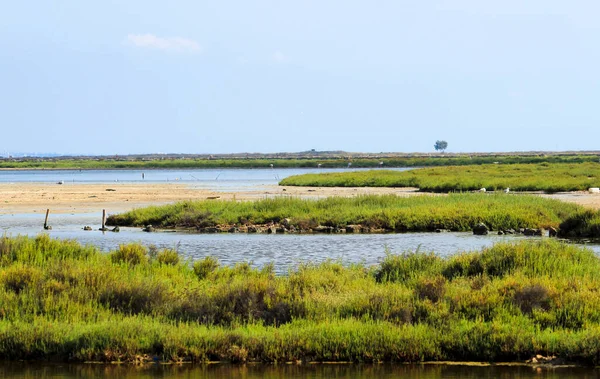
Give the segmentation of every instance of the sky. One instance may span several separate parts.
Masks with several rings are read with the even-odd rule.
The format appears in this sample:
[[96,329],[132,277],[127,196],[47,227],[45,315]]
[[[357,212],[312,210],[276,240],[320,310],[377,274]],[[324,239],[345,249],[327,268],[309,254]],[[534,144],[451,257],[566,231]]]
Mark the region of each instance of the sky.
[[314,149],[359,152],[433,152],[436,139],[448,141],[448,152],[474,152],[599,150],[600,118],[600,1],[539,0],[365,1],[343,0],[161,1],[139,0],[116,1],[4,1],[0,13],[0,152],[54,152],[65,154],[292,152]]

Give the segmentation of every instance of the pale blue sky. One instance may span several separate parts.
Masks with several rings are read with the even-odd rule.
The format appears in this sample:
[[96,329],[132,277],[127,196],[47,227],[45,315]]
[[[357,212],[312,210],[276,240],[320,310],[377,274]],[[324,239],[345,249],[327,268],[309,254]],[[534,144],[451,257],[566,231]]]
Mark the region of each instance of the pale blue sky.
[[597,150],[600,133],[600,2],[552,0],[354,1],[350,0],[254,1],[64,1],[3,1],[0,11],[0,152],[13,151],[107,154],[166,152],[191,153],[266,152],[316,150],[431,152],[436,139],[447,139],[450,152],[545,150]]

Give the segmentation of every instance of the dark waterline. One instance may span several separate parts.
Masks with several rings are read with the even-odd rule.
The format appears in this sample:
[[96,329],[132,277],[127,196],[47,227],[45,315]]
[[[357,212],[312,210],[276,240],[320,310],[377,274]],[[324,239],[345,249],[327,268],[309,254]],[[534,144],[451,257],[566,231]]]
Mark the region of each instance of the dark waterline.
[[109,378],[146,379],[162,378],[166,379],[177,378],[229,378],[233,377],[252,378],[361,378],[371,378],[446,379],[465,378],[469,379],[490,378],[523,379],[536,378],[586,379],[598,377],[598,370],[591,368],[538,368],[523,366],[487,366],[439,365],[349,364],[269,365],[259,364],[237,365],[222,364],[204,365],[151,365],[143,366],[94,364],[60,365],[21,363],[0,364],[0,377],[29,379],[38,378],[60,378],[64,379],[81,378]]

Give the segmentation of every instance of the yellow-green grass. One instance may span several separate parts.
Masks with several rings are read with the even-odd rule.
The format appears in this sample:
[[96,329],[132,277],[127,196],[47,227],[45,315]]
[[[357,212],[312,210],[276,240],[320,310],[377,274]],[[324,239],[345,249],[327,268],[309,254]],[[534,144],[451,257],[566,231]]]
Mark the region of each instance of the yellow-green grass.
[[592,251],[552,240],[526,241],[514,244],[499,244],[479,252],[467,252],[443,259],[431,253],[389,254],[380,265],[369,267],[332,262],[304,264],[285,275],[274,275],[271,266],[256,269],[245,263],[226,268],[210,258],[194,262],[158,258],[173,251],[158,251],[137,245],[126,245],[108,254],[70,242],[52,240],[46,235],[35,237],[0,238],[0,354],[6,359],[135,361],[146,355],[151,359],[206,361],[210,360],[275,362],[294,361],[353,361],[358,362],[444,360],[492,361],[525,360],[536,354],[553,355],[581,363],[599,364],[600,340],[600,260]]
[[292,176],[284,179],[278,184],[289,186],[350,187],[418,187],[421,191],[432,192],[454,192],[478,190],[482,188],[489,190],[504,190],[508,188],[513,191],[542,191],[550,193],[562,191],[577,191],[600,186],[600,163],[577,163],[573,164],[555,163],[542,163],[538,164],[492,164],[427,168],[402,172],[386,170],[378,170],[354,172],[310,174]]
[[218,225],[237,225],[278,223],[285,219],[288,224],[304,229],[319,225],[337,227],[359,224],[391,231],[431,231],[437,229],[446,229],[456,231],[466,231],[483,222],[493,230],[523,228],[557,227],[560,223],[581,210],[579,206],[536,196],[515,196],[504,194],[463,193],[444,196],[418,196],[405,198],[392,195],[378,196],[372,195],[347,198],[343,197],[332,197],[316,200],[287,197],[241,202],[207,200],[182,202],[170,205],[146,207],[108,217],[109,225],[132,226],[152,225],[161,228],[200,228]]

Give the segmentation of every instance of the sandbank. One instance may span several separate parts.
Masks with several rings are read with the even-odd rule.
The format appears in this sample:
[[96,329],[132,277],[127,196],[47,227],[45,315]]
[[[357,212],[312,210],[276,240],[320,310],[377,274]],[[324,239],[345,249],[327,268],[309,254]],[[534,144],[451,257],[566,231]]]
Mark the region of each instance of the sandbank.
[[176,183],[145,184],[141,183],[81,184],[66,183],[61,185],[53,183],[0,183],[0,214],[31,213],[39,213],[49,209],[54,213],[96,213],[104,209],[112,213],[121,212],[150,205],[161,205],[186,200],[216,199],[214,200],[252,200],[282,196],[294,196],[312,198],[320,198],[330,196],[355,196],[363,194],[392,194],[403,196],[424,195],[413,188],[344,188],[282,187],[275,185],[265,185],[246,190],[223,192]]

